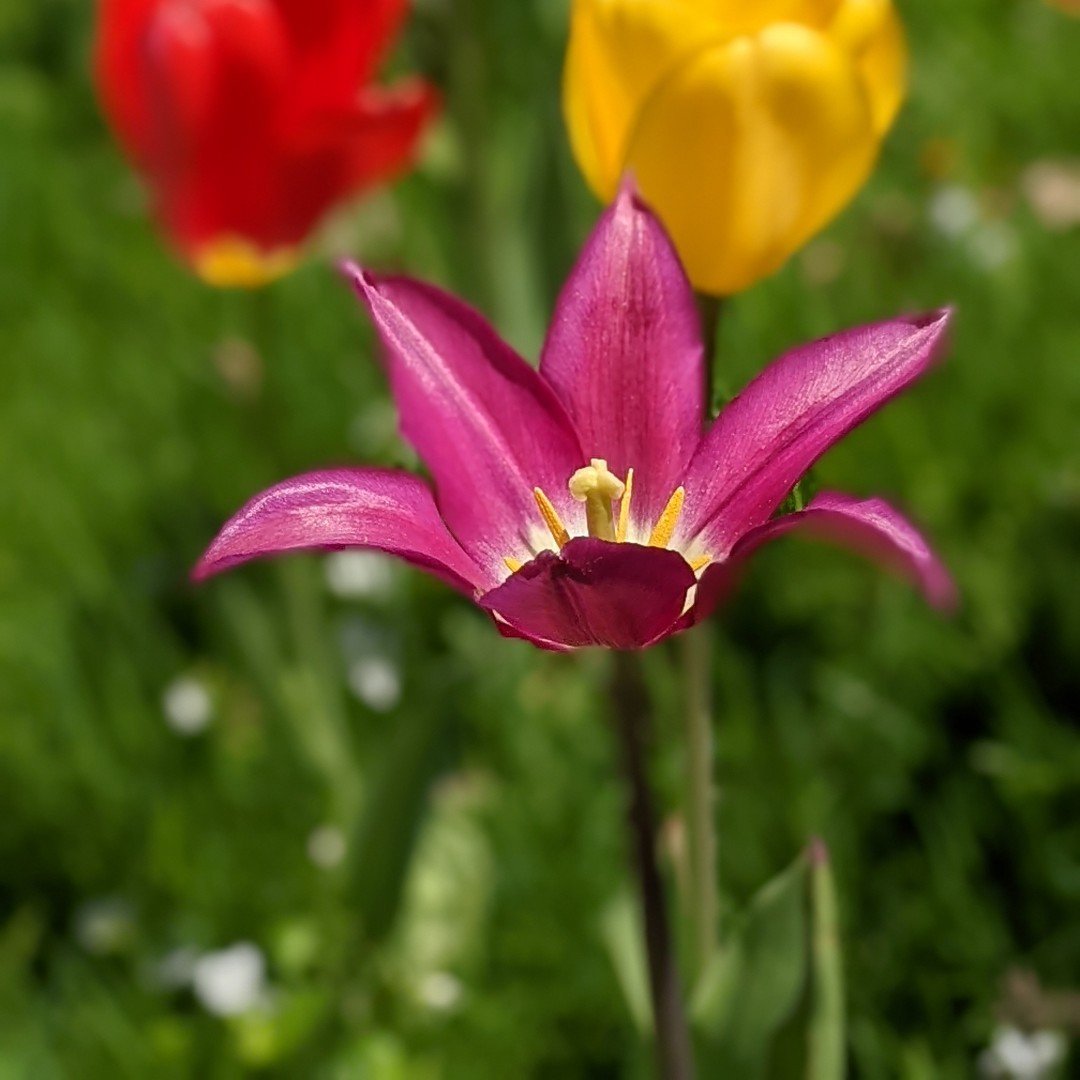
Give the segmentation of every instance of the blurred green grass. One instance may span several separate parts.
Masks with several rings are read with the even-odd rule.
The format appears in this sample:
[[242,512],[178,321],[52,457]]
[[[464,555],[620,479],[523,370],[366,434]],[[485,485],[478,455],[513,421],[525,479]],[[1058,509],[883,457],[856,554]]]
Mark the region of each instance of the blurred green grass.
[[[646,1065],[603,946],[599,920],[623,876],[620,803],[596,680],[601,658],[551,658],[499,640],[480,617],[416,574],[395,574],[389,596],[344,600],[329,591],[319,559],[252,568],[196,592],[185,575],[218,524],[253,492],[283,476],[332,461],[410,462],[395,437],[366,322],[324,259],[258,297],[209,293],[171,262],[146,223],[140,193],[105,134],[92,101],[85,58],[92,10],[78,0],[0,1],[0,521],[0,1077],[289,1075],[394,1078],[641,1075]],[[851,999],[853,1072],[859,1077],[966,1077],[992,1030],[1002,976],[1029,966],[1050,986],[1075,988],[1080,962],[1080,746],[1076,726],[1080,684],[1079,229],[1050,229],[1024,194],[1031,165],[1077,153],[1079,24],[1033,0],[901,4],[914,51],[913,94],[872,183],[840,221],[778,276],[731,302],[721,328],[720,388],[731,394],[785,345],[859,321],[953,301],[960,311],[949,363],[824,460],[815,481],[899,499],[927,526],[959,578],[965,605],[955,622],[938,621],[902,586],[834,552],[791,544],[764,555],[721,623],[717,670],[724,898],[740,903],[815,833],[826,837],[837,861]],[[431,278],[470,298],[532,356],[557,289],[596,212],[567,156],[556,97],[566,11],[548,0],[429,0],[415,13],[408,58],[447,87],[448,115],[419,174],[332,225],[326,247]],[[267,955],[271,1011],[221,1020],[161,974],[162,958],[249,940]],[[212,721],[188,738],[166,724],[164,695],[191,676],[210,694]],[[383,713],[349,689],[373,658],[402,679],[401,700]],[[658,745],[657,780],[676,804],[675,717]],[[663,651],[649,660],[657,700],[674,710],[678,689]],[[340,828],[348,855],[335,866],[311,838]]]

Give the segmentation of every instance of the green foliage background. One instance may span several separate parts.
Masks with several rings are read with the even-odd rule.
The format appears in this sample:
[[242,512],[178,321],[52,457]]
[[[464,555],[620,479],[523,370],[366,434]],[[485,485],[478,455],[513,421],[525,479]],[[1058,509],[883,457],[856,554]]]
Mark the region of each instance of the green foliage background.
[[[345,603],[328,592],[320,559],[250,568],[196,591],[185,575],[223,518],[273,480],[328,462],[405,462],[364,318],[324,258],[259,296],[213,294],[171,261],[146,221],[139,192],[97,116],[86,67],[92,9],[80,0],[0,0],[0,1078],[280,1075],[383,1078],[635,1076],[648,1067],[604,944],[601,915],[625,880],[621,806],[601,696],[604,657],[549,657],[501,640],[476,612],[413,572],[395,573],[390,597]],[[1080,443],[1080,232],[1047,229],[1022,194],[1026,168],[1080,148],[1080,23],[1034,0],[909,0],[901,4],[914,51],[913,92],[872,183],[830,232],[776,277],[729,303],[721,329],[719,385],[731,394],[784,346],[856,322],[953,301],[960,310],[950,362],[827,457],[814,482],[898,498],[927,528],[956,572],[965,602],[957,620],[938,620],[903,586],[837,553],[792,543],[765,554],[719,625],[716,662],[723,893],[731,911],[817,834],[828,840],[837,867],[851,1012],[850,1061],[857,1077],[966,1077],[990,1037],[1001,976],[1018,965],[1065,989],[1080,973],[1080,738]],[[568,158],[556,101],[566,5],[552,0],[420,0],[400,61],[445,86],[448,113],[418,174],[333,224],[326,247],[433,279],[468,297],[533,356],[557,288],[597,212]],[[267,953],[273,1008],[232,1021],[215,1018],[153,974],[173,949],[218,949],[244,939]],[[651,685],[662,713],[655,777],[670,807],[677,804],[677,670],[663,649],[649,657]],[[215,718],[205,734],[183,739],[164,723],[163,693],[188,674],[211,688]],[[383,715],[348,692],[349,665],[367,654],[389,657],[403,675],[402,702]],[[953,185],[972,193],[978,214],[954,236],[933,225],[932,209]],[[345,862],[324,870],[307,856],[311,831],[329,823],[348,834]],[[462,991],[449,1007],[430,991],[450,974]]]

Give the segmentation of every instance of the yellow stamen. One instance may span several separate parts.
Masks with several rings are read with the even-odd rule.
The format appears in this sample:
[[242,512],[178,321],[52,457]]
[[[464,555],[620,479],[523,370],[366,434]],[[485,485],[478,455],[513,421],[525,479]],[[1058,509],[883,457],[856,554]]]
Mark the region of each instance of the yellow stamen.
[[616,533],[616,541],[621,543],[625,541],[628,530],[629,516],[632,494],[634,472],[631,467],[627,473],[624,492],[620,501],[619,518]]
[[702,555],[690,560],[690,564],[689,564],[693,572],[697,573],[712,561],[711,557],[707,555]]
[[504,563],[511,573],[515,573],[520,570],[523,564],[519,560],[509,557],[504,557]]
[[680,487],[675,490],[660,517],[649,538],[648,546],[666,548],[672,539],[682,510],[685,497],[685,489]]
[[569,534],[553,505],[541,489],[537,487],[533,489],[534,498],[541,514],[557,546],[561,549],[570,539]]
[[606,460],[593,458],[590,465],[576,471],[569,481],[570,493],[575,500],[585,503],[587,529],[590,537],[613,542],[617,539],[612,501],[621,499],[626,489],[624,484],[608,468]]

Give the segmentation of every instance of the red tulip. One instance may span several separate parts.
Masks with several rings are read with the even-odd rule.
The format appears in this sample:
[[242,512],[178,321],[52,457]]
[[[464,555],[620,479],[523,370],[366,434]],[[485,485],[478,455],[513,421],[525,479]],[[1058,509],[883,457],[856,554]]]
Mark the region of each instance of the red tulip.
[[407,0],[100,0],[96,64],[98,91],[110,122],[132,160],[151,185],[162,224],[178,248],[207,282],[226,286],[258,286],[288,270],[296,261],[298,248],[328,210],[343,199],[393,177],[410,167],[419,137],[436,108],[435,90],[417,77],[384,89],[371,82],[405,15]]

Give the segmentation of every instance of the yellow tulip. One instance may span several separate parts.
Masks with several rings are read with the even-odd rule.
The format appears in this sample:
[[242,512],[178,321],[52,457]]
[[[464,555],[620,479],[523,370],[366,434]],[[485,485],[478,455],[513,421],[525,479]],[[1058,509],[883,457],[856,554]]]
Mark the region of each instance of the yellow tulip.
[[564,110],[573,152],[591,188],[606,202],[614,197],[623,172],[632,172],[643,195],[666,223],[696,288],[711,295],[733,294],[775,271],[844,207],[864,183],[904,96],[906,61],[903,33],[890,0],[574,0],[564,80]]

